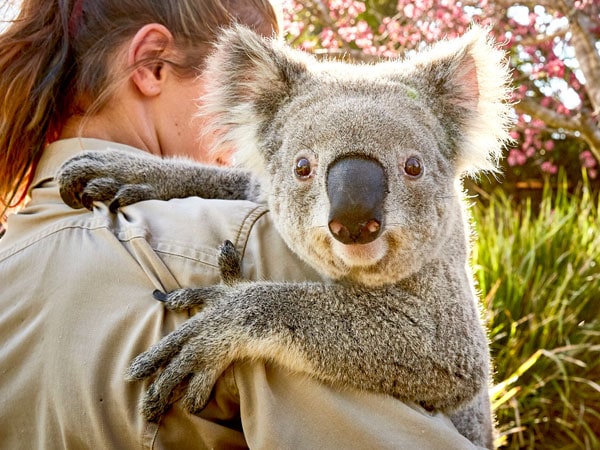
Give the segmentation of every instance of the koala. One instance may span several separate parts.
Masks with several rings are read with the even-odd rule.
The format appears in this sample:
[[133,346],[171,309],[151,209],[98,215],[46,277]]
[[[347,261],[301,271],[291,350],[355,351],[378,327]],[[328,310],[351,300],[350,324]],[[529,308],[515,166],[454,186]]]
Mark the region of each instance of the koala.
[[224,32],[206,66],[210,77],[200,113],[209,121],[205,132],[217,135],[217,148],[236,148],[236,168],[207,167],[190,161],[111,151],[85,152],[66,162],[57,175],[62,197],[71,207],[91,207],[92,201],[111,201],[111,210],[141,200],[193,196],[266,201],[278,231],[290,248],[331,282],[290,283],[240,280],[230,246],[222,246],[220,260],[225,282],[219,285],[184,289],[156,296],[172,309],[202,307],[189,321],[133,361],[127,376],[136,381],[158,374],[143,402],[142,413],[150,420],[157,420],[174,400],[172,394],[186,382],[184,404],[192,412],[204,408],[217,377],[234,361],[244,359],[267,360],[339,387],[382,393],[450,415],[458,430],[476,445],[493,448],[493,421],[487,392],[491,368],[488,341],[468,261],[471,236],[461,180],[482,171],[495,171],[510,124],[506,65],[501,51],[494,47],[485,30],[475,26],[458,39],[439,42],[403,59],[363,65],[317,60],[274,39],[267,40],[238,25]]

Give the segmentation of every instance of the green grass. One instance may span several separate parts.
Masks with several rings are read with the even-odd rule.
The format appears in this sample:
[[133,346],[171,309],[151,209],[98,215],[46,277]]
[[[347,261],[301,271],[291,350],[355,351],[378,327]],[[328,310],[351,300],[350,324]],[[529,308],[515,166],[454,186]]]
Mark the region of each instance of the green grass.
[[569,194],[563,181],[555,190],[545,189],[542,202],[534,204],[529,200],[516,207],[502,192],[494,193],[485,206],[478,204],[474,207],[473,216],[477,237],[473,258],[475,273],[488,315],[492,350],[496,372],[492,397],[500,432],[498,443],[509,449],[600,449],[600,234],[599,201],[585,186],[574,194]]

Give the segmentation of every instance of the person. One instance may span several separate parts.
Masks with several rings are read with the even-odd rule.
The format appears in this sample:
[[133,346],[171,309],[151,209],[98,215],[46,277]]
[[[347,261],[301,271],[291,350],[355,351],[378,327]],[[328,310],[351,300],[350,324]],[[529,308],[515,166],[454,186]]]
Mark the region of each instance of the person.
[[19,16],[0,37],[0,92],[4,100],[0,112],[0,187],[4,204],[13,206],[28,197],[25,207],[8,218],[6,234],[0,239],[0,374],[0,434],[3,448],[110,448],[119,449],[148,448],[197,449],[206,448],[373,448],[466,449],[471,447],[443,414],[433,414],[382,395],[337,390],[300,374],[291,373],[262,361],[238,361],[217,380],[209,405],[198,415],[190,415],[177,402],[158,423],[145,422],[136,409],[148,383],[126,382],[124,375],[132,359],[189,318],[189,314],[170,312],[152,298],[152,291],[219,283],[216,247],[228,238],[243,255],[243,276],[248,279],[319,280],[319,276],[297,259],[278,236],[264,207],[247,201],[206,200],[198,198],[148,201],[122,208],[114,215],[103,203],[95,203],[92,211],[71,209],[61,202],[54,174],[65,160],[81,151],[115,148],[133,152],[145,151],[165,157],[186,156],[206,163],[227,164],[229,155],[208,153],[210,142],[197,139],[200,123],[193,117],[203,90],[203,62],[219,29],[237,20],[268,36],[278,29],[272,7],[265,0],[22,0]]

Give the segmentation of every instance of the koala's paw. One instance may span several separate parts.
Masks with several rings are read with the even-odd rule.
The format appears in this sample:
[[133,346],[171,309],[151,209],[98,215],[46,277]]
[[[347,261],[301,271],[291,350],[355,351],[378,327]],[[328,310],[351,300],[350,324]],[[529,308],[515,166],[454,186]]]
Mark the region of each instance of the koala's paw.
[[[98,152],[87,152],[78,155],[72,158],[62,165],[56,176],[61,196],[64,202],[70,207],[78,209],[84,207],[86,203],[90,204],[91,199],[108,183],[113,191],[112,194],[116,192],[109,181],[113,177],[107,177],[102,169],[104,164]],[[90,197],[86,197],[85,190],[92,180],[96,180],[96,186],[91,186]]]
[[222,281],[226,284],[231,285],[242,280],[241,273],[241,261],[240,256],[232,242],[227,240],[219,247],[218,254],[218,264],[220,269]]
[[183,405],[186,410],[193,414],[199,413],[209,401],[212,390],[220,374],[209,363],[197,368],[182,359],[173,360],[158,377],[156,381],[152,384],[143,399],[140,409],[141,415],[151,422],[157,422],[161,416],[165,414],[173,403],[178,400],[176,393],[184,382],[189,379],[188,384],[184,388]]
[[145,184],[128,184],[121,186],[113,197],[109,207],[111,212],[116,212],[119,208],[145,200],[158,199],[159,195],[153,186]]
[[185,344],[194,334],[194,322],[188,321],[180,328],[165,337],[158,343],[145,352],[137,356],[132,362],[126,374],[126,378],[131,381],[142,380],[152,375],[178,354]]
[[133,154],[129,152],[113,150],[104,151],[89,151],[79,154],[68,160],[61,166],[56,176],[61,196],[64,202],[73,208],[80,208],[85,207],[90,210],[94,201],[111,201],[110,209],[114,212],[117,208],[144,200],[159,198],[156,189],[147,183],[149,175],[161,171],[160,166],[155,157]]
[[164,303],[167,309],[175,311],[179,311],[197,307],[201,307],[209,303],[213,303],[227,294],[227,287],[219,285],[215,285],[199,288],[191,288],[179,289],[166,294],[159,291],[154,291],[153,295],[155,299]]
[[[112,213],[116,212],[119,208],[145,200],[149,200],[158,198],[158,194],[152,186],[144,184],[128,184],[124,185],[114,178],[99,178],[89,181],[80,193],[69,194],[67,198],[70,203],[66,203],[73,208],[77,208],[82,206],[89,210],[93,210],[93,202],[103,202],[110,201],[109,209]],[[63,201],[67,202],[64,197]]]
[[156,191],[152,186],[143,184],[131,184],[123,185],[118,181],[112,178],[99,178],[91,181],[84,187],[80,197],[81,204],[88,210],[92,210],[93,206],[93,202],[97,201],[101,202],[110,201],[109,209],[112,213],[116,212],[119,208],[145,200],[155,199],[158,198]]
[[90,181],[82,190],[78,197],[82,206],[89,210],[92,210],[94,201],[107,201],[112,200],[119,190],[119,185],[117,181],[112,178],[98,178]]
[[208,401],[213,387],[220,375],[231,362],[227,355],[231,345],[222,327],[219,328],[218,319],[200,314],[189,320],[179,329],[170,334],[146,352],[135,358],[128,371],[127,376],[129,380],[141,380],[153,375],[162,367],[164,367],[148,390],[142,402],[141,413],[148,420],[157,421],[177,399],[176,393],[184,390],[184,407],[192,413],[200,411]]

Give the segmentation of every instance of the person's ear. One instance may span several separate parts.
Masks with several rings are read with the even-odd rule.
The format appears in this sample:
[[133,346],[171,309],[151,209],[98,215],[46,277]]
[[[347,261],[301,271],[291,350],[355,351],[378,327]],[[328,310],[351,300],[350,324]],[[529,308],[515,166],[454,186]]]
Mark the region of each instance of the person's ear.
[[161,93],[162,87],[165,80],[165,65],[157,60],[157,56],[163,54],[165,50],[173,45],[173,36],[167,28],[160,24],[152,23],[144,26],[137,31],[129,46],[127,58],[128,66],[134,68],[131,75],[131,79],[141,94],[145,96],[155,96]]

